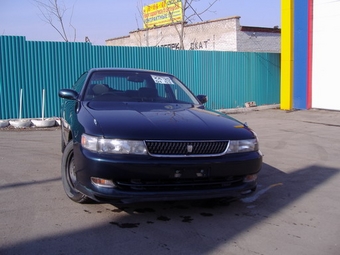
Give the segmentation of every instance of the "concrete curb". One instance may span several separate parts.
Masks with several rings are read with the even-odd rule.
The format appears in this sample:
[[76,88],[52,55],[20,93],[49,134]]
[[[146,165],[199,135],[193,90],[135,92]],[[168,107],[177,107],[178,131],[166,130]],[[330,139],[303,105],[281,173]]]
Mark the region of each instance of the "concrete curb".
[[280,104],[274,104],[272,105],[265,105],[253,107],[241,108],[222,109],[218,109],[217,111],[228,114],[243,113],[252,111],[256,111],[272,109],[278,109],[280,108]]

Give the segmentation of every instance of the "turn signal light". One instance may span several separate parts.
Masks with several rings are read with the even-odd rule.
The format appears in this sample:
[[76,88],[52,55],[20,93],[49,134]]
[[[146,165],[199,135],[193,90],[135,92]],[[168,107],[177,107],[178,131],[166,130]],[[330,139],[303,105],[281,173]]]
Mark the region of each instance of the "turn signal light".
[[92,184],[93,184],[98,187],[113,188],[115,187],[114,182],[113,184],[112,180],[103,179],[95,177],[91,177],[91,180]]
[[256,181],[257,177],[257,174],[252,174],[254,175],[248,175],[244,178],[244,182],[251,182]]

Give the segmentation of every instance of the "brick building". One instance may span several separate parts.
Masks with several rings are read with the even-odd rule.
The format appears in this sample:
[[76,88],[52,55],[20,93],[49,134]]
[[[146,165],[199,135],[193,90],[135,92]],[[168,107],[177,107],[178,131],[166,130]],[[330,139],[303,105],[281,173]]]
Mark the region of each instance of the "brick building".
[[[186,24],[184,28],[184,46],[185,50],[235,51],[244,52],[263,52],[280,53],[280,40],[281,30],[276,27],[272,28],[241,26],[239,16],[207,21],[193,24]],[[179,49],[179,38],[175,25],[179,29],[181,25],[177,24],[139,30],[130,32],[128,36],[119,37],[106,40],[106,45],[111,46],[147,46],[168,47],[175,49]]]

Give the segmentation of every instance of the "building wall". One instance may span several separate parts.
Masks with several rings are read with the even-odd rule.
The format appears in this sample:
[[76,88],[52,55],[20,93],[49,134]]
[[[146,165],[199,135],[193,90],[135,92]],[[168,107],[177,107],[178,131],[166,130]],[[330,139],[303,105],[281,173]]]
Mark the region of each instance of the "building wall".
[[[185,34],[184,43],[185,49],[196,50],[207,50],[230,51],[237,51],[237,40],[235,32],[239,26],[239,16],[234,18],[217,20],[216,21],[206,22],[185,26]],[[174,39],[179,40],[176,36]]]
[[338,75],[339,66],[338,61],[340,57],[340,49],[338,45],[338,41],[340,30],[340,0],[288,0],[286,1],[281,1],[282,35],[281,72],[281,97],[280,99],[281,109],[289,110],[294,109],[306,109],[315,108],[331,110],[340,110],[340,102],[339,98],[340,90]]
[[[240,16],[221,19],[186,25],[185,27],[184,46],[185,50],[198,50],[221,51],[271,52],[276,53],[280,53],[280,29],[275,29],[248,27],[244,30],[240,23]],[[130,32],[129,36],[120,37],[106,40],[106,45],[115,46],[149,46],[168,47],[174,49],[179,49],[179,38],[177,30],[180,31],[180,25],[171,25],[150,29],[146,29]]]
[[280,37],[280,33],[276,32],[272,33],[267,32],[245,31],[238,31],[237,34],[237,51],[250,52],[268,52],[279,53],[280,51],[280,45],[281,41]]
[[339,45],[340,23],[340,1],[318,0],[314,0],[313,13],[313,62],[312,67],[313,71],[312,80],[312,107],[325,109],[340,110],[340,102],[339,97],[340,93],[339,70],[340,49]]

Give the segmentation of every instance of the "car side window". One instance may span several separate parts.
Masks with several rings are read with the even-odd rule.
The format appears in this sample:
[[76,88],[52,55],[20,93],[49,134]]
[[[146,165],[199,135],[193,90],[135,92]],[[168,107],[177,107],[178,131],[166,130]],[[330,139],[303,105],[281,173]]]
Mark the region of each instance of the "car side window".
[[82,89],[85,82],[87,76],[87,72],[83,73],[73,86],[72,89],[76,91],[78,93],[80,93],[81,89]]
[[80,92],[81,91],[83,87],[87,76],[87,72],[86,72],[84,73],[83,73],[75,83],[72,88],[74,90],[78,92],[79,94]]

